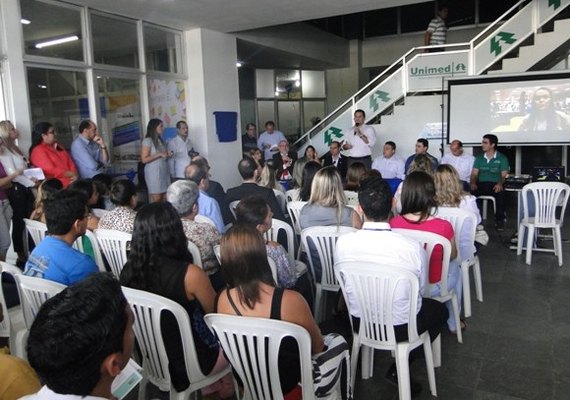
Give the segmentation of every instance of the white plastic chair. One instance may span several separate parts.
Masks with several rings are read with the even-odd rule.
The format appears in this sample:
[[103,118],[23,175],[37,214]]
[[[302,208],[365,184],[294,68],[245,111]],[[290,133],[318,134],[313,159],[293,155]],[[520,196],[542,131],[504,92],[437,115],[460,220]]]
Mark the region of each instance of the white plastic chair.
[[16,274],[15,279],[18,287],[18,291],[21,303],[26,329],[29,331],[38,312],[43,303],[63,290],[67,287],[59,283],[42,278],[28,276],[21,274]]
[[94,216],[100,219],[106,214],[110,211],[109,210],[98,208],[94,208],[90,210]]
[[127,245],[132,241],[132,234],[115,230],[97,229],[94,232],[95,236],[102,253],[107,261],[111,269],[111,271],[115,277],[119,278],[123,267],[127,261],[128,254],[127,253]]
[[[134,329],[137,341],[142,355],[143,379],[139,386],[139,400],[146,400],[147,380],[158,387],[162,391],[170,391],[170,400],[186,400],[196,391],[215,382],[232,371],[229,366],[218,372],[207,376],[203,374],[199,365],[188,313],[181,305],[169,299],[149,292],[123,287],[123,292],[131,307],[135,316]],[[177,392],[171,383],[166,349],[161,329],[161,314],[164,310],[173,313],[179,327],[186,369],[190,384],[184,392]]]
[[[94,256],[94,260],[100,272],[107,272],[101,251],[94,233],[89,230],[86,230],[85,235],[89,240],[91,244],[93,250]],[[85,253],[83,243],[83,237],[79,237],[74,243],[73,247],[80,251],[80,252]]]
[[287,200],[285,195],[286,194],[281,191],[277,189],[273,189],[275,196],[280,207],[283,212],[286,213],[287,211]]
[[347,199],[347,206],[357,206],[359,203],[358,196],[358,192],[349,190],[345,190],[344,193]]
[[[308,203],[303,201],[291,201],[287,203],[287,207],[288,213],[293,225],[294,230],[296,235],[301,235],[301,230],[299,220],[300,215],[302,208]],[[299,259],[303,250],[303,246],[301,242],[298,250],[297,259]]]
[[35,221],[30,219],[24,218],[25,226],[36,246],[44,239],[47,233],[47,227],[45,223],[39,221]]
[[[0,323],[0,336],[5,337],[9,337],[9,345],[11,354],[21,358],[25,358],[25,343],[27,330],[21,305],[15,306],[8,309],[7,307],[2,285],[0,283],[0,300],[4,318],[3,322]],[[4,274],[12,276],[15,282],[16,275],[19,275],[23,272],[17,267],[4,262],[0,262],[0,277]]]
[[216,226],[213,220],[210,218],[206,216],[198,214],[198,215],[195,216],[195,222],[200,223],[206,223],[216,227]]
[[[416,323],[417,307],[419,292],[419,279],[413,273],[398,266],[384,265],[374,263],[357,261],[345,261],[335,264],[335,273],[341,287],[346,303],[350,305],[347,294],[347,287],[349,287],[360,313],[360,323],[359,332],[353,332],[353,345],[351,355],[351,379],[353,388],[355,382],[359,351],[364,346],[362,350],[361,371],[363,380],[372,377],[373,365],[373,349],[388,350],[395,354],[400,399],[411,399],[409,364],[408,360],[410,351],[423,345],[431,394],[437,397],[434,367],[434,359],[428,331],[418,335]],[[393,311],[396,289],[400,285],[409,287],[408,342],[396,342],[393,319]],[[440,335],[434,342],[435,357],[440,361]]]
[[236,215],[236,211],[235,211],[238,204],[240,200],[236,200],[229,203],[229,208],[235,220],[236,219],[237,219]]
[[495,215],[496,211],[496,201],[494,197],[489,195],[482,195],[477,197],[477,200],[482,202],[482,218],[483,220],[487,219],[487,214],[488,204],[489,200],[492,203],[493,207],[493,215]]
[[287,248],[286,248],[290,265],[295,265],[297,270],[297,278],[307,272],[307,268],[306,264],[302,262],[295,259],[295,235],[291,226],[287,223],[283,221],[273,218],[272,221],[272,228],[267,231],[265,235],[266,240],[278,242],[280,232],[284,232],[287,239]]
[[437,213],[437,217],[447,220],[453,225],[455,240],[458,250],[458,259],[460,262],[463,286],[463,292],[464,312],[466,319],[472,315],[471,308],[470,280],[469,269],[473,266],[473,271],[475,283],[476,298],[481,302],[483,301],[481,271],[479,257],[475,253],[474,243],[477,223],[477,217],[473,212],[455,207],[439,207]]
[[448,289],[447,279],[448,280],[449,265],[451,254],[451,245],[450,241],[440,235],[430,232],[408,229],[397,228],[392,230],[401,234],[407,237],[412,238],[420,242],[425,249],[427,254],[427,260],[431,260],[431,256],[433,251],[436,246],[442,246],[443,252],[442,267],[440,285],[440,296],[431,296],[432,288],[436,283],[430,284],[428,289],[425,294],[426,297],[430,297],[443,303],[451,299],[456,324],[455,328],[458,342],[463,344],[459,306],[459,300],[455,289]]
[[[522,254],[522,248],[523,242],[526,242],[526,264],[530,265],[535,238],[535,228],[541,228],[552,229],[553,237],[553,251],[558,257],[558,262],[559,266],[563,266],[563,260],[561,234],[560,228],[562,224],[566,207],[570,194],[570,186],[564,183],[558,182],[536,182],[525,185],[522,190],[523,208],[523,219],[519,222],[518,234],[517,255]],[[534,203],[534,215],[531,216],[529,212],[529,196],[532,196]],[[561,207],[561,213],[559,218],[556,217],[558,207]],[[523,238],[526,232],[526,240]]]
[[288,203],[289,202],[294,201],[298,201],[299,199],[299,189],[290,189],[285,192],[285,195]]
[[203,265],[200,251],[196,244],[189,240],[188,241],[188,249],[191,254],[193,258],[193,263],[203,269]]
[[[311,273],[315,282],[316,291],[314,305],[314,317],[317,322],[321,322],[326,304],[322,291],[337,292],[340,288],[334,274],[334,251],[338,237],[342,235],[357,230],[351,227],[339,226],[317,226],[304,229],[301,235],[303,245],[307,252]],[[319,281],[315,272],[315,265],[312,254],[315,251],[320,261],[321,269],[321,277]]]
[[308,332],[301,326],[287,322],[264,318],[260,318],[217,314],[207,314],[205,318],[206,323],[217,335],[226,356],[243,383],[244,391],[243,399],[263,400],[268,399],[283,399],[279,377],[278,359],[280,344],[285,337],[294,337],[299,347],[299,357],[301,369],[301,378],[302,398],[306,400],[315,400],[313,380],[311,354],[311,340]]

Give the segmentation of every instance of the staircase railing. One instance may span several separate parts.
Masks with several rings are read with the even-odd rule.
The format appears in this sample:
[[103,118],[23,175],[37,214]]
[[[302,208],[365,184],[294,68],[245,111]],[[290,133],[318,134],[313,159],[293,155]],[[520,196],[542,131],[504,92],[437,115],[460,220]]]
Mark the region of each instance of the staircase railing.
[[[445,91],[445,79],[463,75],[480,75],[529,37],[537,32],[539,28],[563,10],[570,4],[570,0],[520,0],[496,20],[477,35],[469,42],[444,45],[445,51],[429,53],[430,47],[425,46],[412,48],[375,78],[343,103],[295,142],[292,147],[300,149],[309,144],[315,146],[319,152],[327,151],[331,140],[342,140],[343,135],[342,130],[353,125],[352,117],[355,110],[362,109],[366,114],[366,121],[372,121],[410,93],[426,91]],[[312,139],[322,134],[324,140],[316,142]]]

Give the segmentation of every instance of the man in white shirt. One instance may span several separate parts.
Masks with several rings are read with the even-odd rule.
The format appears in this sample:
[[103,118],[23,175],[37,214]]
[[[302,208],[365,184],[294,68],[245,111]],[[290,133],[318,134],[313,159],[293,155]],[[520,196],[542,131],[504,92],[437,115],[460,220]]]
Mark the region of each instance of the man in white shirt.
[[440,164],[448,164],[453,166],[457,171],[464,186],[466,191],[470,191],[470,184],[469,184],[474,161],[475,159],[473,155],[464,153],[463,145],[460,140],[453,140],[450,144],[450,153],[446,153],[442,158]]
[[134,315],[122,291],[120,283],[112,275],[105,273],[97,273],[65,289],[57,295],[46,301],[37,314],[29,333],[27,348],[28,360],[44,385],[38,393],[21,398],[28,400],[77,400],[116,399],[111,390],[111,386],[115,378],[127,364],[132,354],[135,338],[133,329]]
[[176,137],[172,138],[167,144],[168,150],[172,152],[172,156],[168,160],[171,178],[174,180],[180,179],[184,179],[185,168],[191,163],[191,158],[190,153],[192,150],[192,146],[188,137],[188,125],[183,121],[178,121],[176,125],[177,133]]
[[376,158],[372,164],[372,168],[379,171],[384,179],[405,179],[405,161],[395,154],[396,148],[396,144],[392,141],[387,141],[384,146],[383,151],[383,155]]
[[344,141],[342,147],[343,150],[350,150],[349,155],[348,166],[349,168],[352,163],[359,162],[365,165],[367,169],[371,168],[372,161],[371,156],[373,146],[374,147],[376,139],[376,133],[373,127],[365,124],[365,112],[359,109],[354,112],[354,125],[350,128],[344,130],[343,135]]
[[281,140],[286,140],[284,134],[280,131],[275,129],[275,123],[272,121],[267,121],[265,124],[265,131],[259,136],[257,144],[259,149],[261,149],[264,153],[264,161],[271,160],[274,154],[276,154],[279,150],[278,145]]
[[[402,268],[412,272],[417,276],[420,284],[420,295],[424,293],[427,285],[427,256],[420,243],[392,231],[387,221],[392,207],[392,193],[388,184],[379,177],[371,177],[362,182],[362,188],[359,192],[359,202],[358,211],[364,214],[364,224],[361,230],[343,235],[338,238],[335,251],[335,262],[348,261],[364,261],[392,265],[396,268]],[[419,296],[418,301],[417,328],[419,334],[428,330],[432,341],[439,335],[448,317],[448,312],[444,304],[432,299],[424,299]],[[409,287],[397,287],[393,307],[393,318],[396,337],[396,341],[404,341],[408,339]],[[353,320],[353,327],[358,330],[360,311],[350,287],[347,287],[348,307]],[[395,363],[386,373],[386,378],[393,383],[397,383]],[[411,382],[412,393],[418,394],[421,389],[421,385]],[[410,355],[410,363],[413,359],[413,351]]]

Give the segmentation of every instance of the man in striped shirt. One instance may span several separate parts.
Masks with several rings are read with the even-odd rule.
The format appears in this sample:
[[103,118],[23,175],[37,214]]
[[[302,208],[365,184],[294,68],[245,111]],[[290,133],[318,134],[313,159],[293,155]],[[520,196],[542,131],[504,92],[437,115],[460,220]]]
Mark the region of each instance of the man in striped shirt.
[[[424,46],[433,45],[442,45],[446,43],[447,27],[445,22],[448,16],[448,8],[444,6],[440,6],[438,9],[438,13],[437,17],[431,20],[425,33],[424,40]],[[443,51],[443,48],[433,48],[428,50],[431,52]]]

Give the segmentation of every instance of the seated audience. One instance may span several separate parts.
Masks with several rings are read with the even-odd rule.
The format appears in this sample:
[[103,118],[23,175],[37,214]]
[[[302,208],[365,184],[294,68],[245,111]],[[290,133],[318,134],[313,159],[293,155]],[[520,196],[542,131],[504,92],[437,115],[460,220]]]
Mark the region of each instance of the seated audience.
[[113,183],[110,190],[110,199],[115,207],[113,210],[109,211],[102,216],[99,222],[99,229],[108,229],[120,231],[128,233],[132,233],[134,228],[134,221],[136,217],[136,213],[135,209],[137,204],[137,193],[135,184],[131,181],[127,179],[122,179]]
[[278,148],[279,152],[272,157],[273,163],[275,167],[277,179],[281,181],[287,181],[292,180],[294,164],[297,160],[297,156],[296,152],[290,151],[288,141],[285,139],[279,141]]
[[99,218],[92,214],[92,209],[97,203],[99,199],[99,194],[95,185],[92,179],[81,179],[74,182],[69,186],[69,190],[77,191],[83,194],[87,199],[88,218],[87,228],[92,231],[98,228],[99,222]]
[[306,161],[306,162],[310,161],[314,161],[320,164],[321,164],[321,160],[314,146],[310,145],[305,148],[304,156],[298,160],[297,161],[301,160],[301,159]]
[[225,193],[224,189],[220,183],[211,179],[210,172],[210,166],[206,158],[202,156],[196,156],[192,158],[192,164],[196,165],[200,167],[204,167],[208,172],[208,176],[209,182],[208,187],[205,191],[210,197],[216,200],[221,208],[223,206],[226,193]]
[[[331,334],[323,337],[311,314],[311,310],[302,296],[294,291],[275,287],[267,259],[266,246],[260,233],[254,227],[237,225],[228,230],[221,243],[221,257],[223,274],[230,287],[217,296],[216,312],[224,314],[267,318],[294,323],[306,329],[311,337],[311,351],[313,355],[313,372],[316,397],[337,396],[332,398],[346,398],[346,365],[343,361],[348,354],[348,346],[342,336]],[[300,380],[299,355],[296,342],[291,338],[285,338],[279,351],[278,370],[282,390],[285,399],[301,399],[301,391],[298,385]],[[341,396],[336,392],[339,381],[341,385]]]
[[198,198],[198,214],[210,218],[214,223],[218,231],[222,234],[225,232],[225,227],[221,213],[220,206],[216,200],[208,195],[207,193],[210,183],[208,170],[205,166],[194,163],[186,167],[185,172],[185,178],[197,184],[200,191],[200,194]]
[[30,255],[25,265],[24,274],[47,279],[66,285],[71,285],[98,271],[98,267],[91,257],[78,251],[72,247],[76,239],[84,235],[87,228],[88,213],[85,196],[75,191],[61,191],[56,193],[50,198],[46,199],[44,203],[44,212],[47,228],[49,234],[38,244]]
[[405,162],[399,156],[395,154],[396,150],[396,144],[392,141],[387,141],[384,145],[382,155],[374,159],[371,169],[379,171],[384,179],[404,179],[405,175]]
[[44,202],[54,194],[63,189],[63,185],[60,180],[54,178],[44,180],[39,186],[34,206],[35,207],[30,216],[30,219],[41,222],[45,223]]
[[[435,199],[438,206],[445,207],[454,207],[469,211],[476,215],[476,225],[480,224],[482,219],[477,205],[476,198],[468,192],[464,191],[464,187],[456,170],[452,165],[442,164],[435,170],[434,179],[436,194]],[[470,256],[475,252],[474,243],[469,243],[469,238],[472,232],[473,226],[466,223],[460,233],[460,243],[457,243],[460,255]]]
[[[219,371],[228,365],[218,342],[206,325],[203,319],[204,314],[213,312],[214,306],[215,292],[205,272],[193,263],[192,257],[187,248],[187,240],[178,214],[170,203],[152,203],[142,207],[136,217],[129,257],[121,273],[120,280],[123,285],[163,296],[180,304],[188,312],[199,364],[205,375]],[[189,385],[182,352],[179,330],[172,314],[166,314],[162,324],[163,335],[166,345],[166,351],[169,361],[169,370],[174,388],[178,391],[185,390]],[[230,397],[234,390],[230,374],[202,391],[203,396],[217,391],[220,398]]]
[[213,247],[219,244],[221,236],[214,226],[208,223],[199,223],[194,220],[199,211],[199,206],[198,199],[200,195],[199,189],[195,183],[191,181],[181,180],[173,183],[168,187],[166,197],[168,202],[172,204],[178,215],[181,220],[184,233],[187,239],[195,244],[200,251],[203,270],[209,277],[213,287],[217,291],[222,288],[224,284],[219,275],[219,264],[215,255]]
[[[236,209],[236,224],[255,227],[262,235],[271,229],[273,215],[270,208],[264,200],[257,196],[248,196],[241,200]],[[265,241],[266,245],[267,255],[274,260],[277,267],[278,280],[276,284],[281,287],[290,288],[294,287],[297,280],[297,272],[295,266],[290,264],[287,252],[283,246],[276,242],[272,241]]]
[[262,197],[270,207],[273,213],[275,218],[285,221],[286,219],[272,189],[267,188],[257,185],[257,170],[255,162],[251,158],[247,157],[241,160],[238,165],[238,170],[244,182],[239,186],[229,189],[226,194],[222,214],[223,212],[225,222],[228,223],[233,221],[233,216],[229,210],[229,205],[232,201],[241,200],[244,196],[255,195]]
[[[363,187],[359,194],[359,203],[364,215],[365,221],[361,230],[343,235],[338,239],[335,250],[335,262],[348,261],[364,261],[393,266],[405,270],[410,271],[419,279],[420,295],[418,299],[416,321],[419,335],[428,330],[432,341],[437,338],[448,316],[445,306],[436,300],[421,298],[427,286],[424,271],[427,266],[427,261],[425,252],[417,241],[408,238],[392,231],[388,222],[392,204],[392,194],[389,185],[380,178],[372,177],[363,182]],[[410,294],[408,289],[396,292],[394,300],[393,321],[397,342],[408,340],[409,310],[407,306]],[[349,312],[353,318],[353,327],[358,332],[360,312],[350,286],[347,286],[347,292]],[[392,364],[386,375],[387,379],[397,384],[396,363]],[[420,383],[412,382],[411,386],[413,394],[417,394],[421,389]],[[410,362],[415,358],[415,351],[411,353]]]
[[293,175],[292,184],[294,189],[298,189],[301,187],[302,181],[302,172],[306,163],[309,161],[304,158],[301,158],[297,160],[298,161],[294,164],[293,171]]
[[99,194],[99,199],[98,204],[93,208],[98,208],[106,210],[111,210],[115,207],[110,198],[110,189],[113,183],[113,177],[108,174],[102,173],[95,175],[92,179],[96,186],[96,189]]
[[305,165],[302,171],[301,185],[298,196],[300,201],[308,201],[311,195],[311,190],[313,179],[316,173],[322,168],[321,164],[315,162],[309,161]]
[[[401,214],[390,221],[390,227],[395,228],[401,228],[425,231],[438,234],[449,240],[451,244],[451,255],[450,260],[455,260],[457,252],[453,228],[449,222],[440,218],[434,217],[437,207],[435,200],[435,187],[433,177],[425,172],[415,171],[408,175],[404,183],[402,193],[402,209]],[[439,282],[441,282],[443,250],[436,247],[429,262],[429,284],[436,284],[430,295],[435,296],[440,294]],[[448,289],[455,289],[457,296],[460,310],[461,310],[462,288],[461,270],[455,261],[450,261],[448,276]],[[450,332],[455,333],[456,322],[450,299],[445,303],[449,312],[448,325]],[[465,327],[465,322],[461,321],[462,327]]]
[[38,393],[25,397],[26,400],[46,400],[97,399],[95,398],[115,399],[111,391],[112,382],[127,364],[132,355],[135,338],[133,328],[134,316],[117,280],[107,273],[98,273],[81,282],[69,287],[45,302],[38,312],[30,330],[27,342],[27,354],[29,362],[39,376],[44,385]]
[[462,183],[464,190],[469,191],[470,189],[470,178],[474,162],[474,156],[470,154],[464,153],[463,144],[460,140],[453,140],[450,144],[450,152],[444,155],[441,160],[441,164],[448,164],[454,167]]
[[341,148],[341,144],[337,141],[332,141],[329,146],[329,150],[326,154],[321,157],[321,163],[323,167],[330,166],[334,166],[338,171],[343,181],[345,180],[347,171],[348,163],[348,157],[346,157],[340,153]]
[[[424,154],[417,154],[411,163],[407,172],[408,175],[415,171],[419,171],[424,172],[432,176],[435,170],[432,163],[429,158]],[[399,184],[394,195],[395,202],[394,211],[395,214],[399,214],[401,210],[401,194],[404,183],[402,180]]]
[[284,193],[284,189],[281,185],[276,178],[276,170],[272,163],[267,162],[262,169],[258,185],[264,187],[279,191]]
[[346,206],[346,199],[339,174],[334,167],[325,167],[316,172],[311,185],[311,195],[307,204],[302,208],[299,219],[301,230],[313,226],[329,226],[333,225],[342,226],[352,226],[360,230],[362,223],[357,213],[350,207]]
[[42,169],[46,178],[58,178],[66,189],[72,181],[78,180],[78,174],[77,169],[70,156],[64,147],[58,144],[56,138],[56,132],[54,127],[51,123],[45,122],[41,122],[36,124],[32,133],[32,137],[33,143],[29,151],[30,157],[30,162],[35,166]]
[[415,153],[408,157],[405,163],[405,168],[406,174],[410,173],[409,169],[412,162],[416,156],[420,155],[424,155],[428,157],[432,165],[432,170],[435,170],[439,163],[436,157],[428,153],[429,147],[429,141],[423,138],[417,140],[415,147]]
[[359,189],[359,185],[360,179],[367,170],[364,164],[359,162],[355,162],[350,165],[347,171],[346,184],[345,182],[344,188],[345,190],[357,192]]
[[251,157],[255,162],[256,163],[259,176],[261,176],[262,170],[265,164],[263,158],[263,153],[260,149],[256,148],[251,150],[246,154],[244,154],[244,157],[247,156]]

